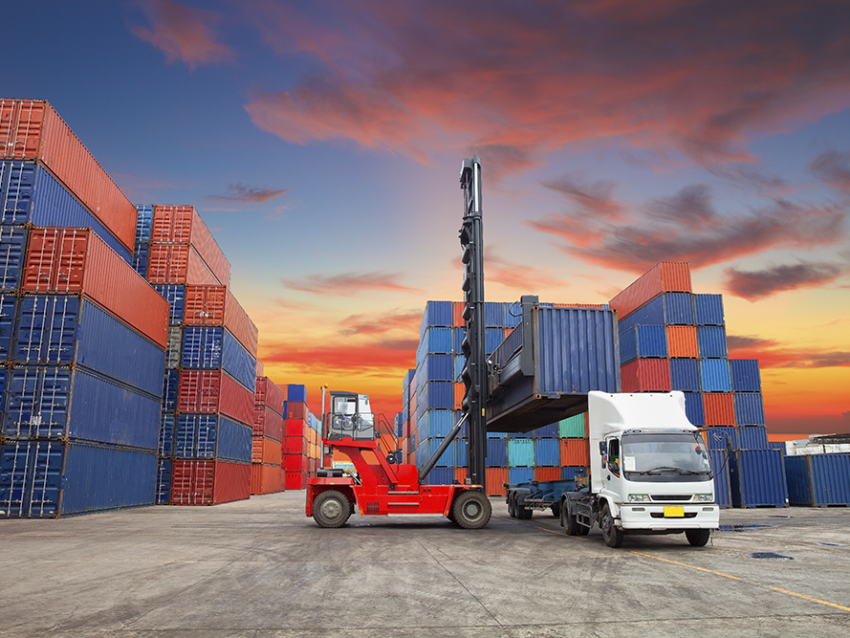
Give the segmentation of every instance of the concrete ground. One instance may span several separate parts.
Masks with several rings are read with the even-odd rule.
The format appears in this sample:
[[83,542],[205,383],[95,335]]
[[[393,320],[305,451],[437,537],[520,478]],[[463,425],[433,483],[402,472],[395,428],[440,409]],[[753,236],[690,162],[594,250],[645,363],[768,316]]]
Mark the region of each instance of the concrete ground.
[[[842,636],[850,635],[850,508],[725,510],[720,521],[729,530],[716,533],[707,548],[692,549],[681,536],[627,538],[620,551],[603,546],[598,529],[585,538],[565,537],[551,514],[536,513],[530,521],[509,519],[504,501],[493,498],[494,516],[486,529],[465,532],[439,516],[352,517],[347,528],[324,530],[305,517],[303,490],[209,508],[154,507],[54,520],[0,520],[0,636],[232,637],[533,637]],[[777,552],[793,560],[755,559],[751,552]]]

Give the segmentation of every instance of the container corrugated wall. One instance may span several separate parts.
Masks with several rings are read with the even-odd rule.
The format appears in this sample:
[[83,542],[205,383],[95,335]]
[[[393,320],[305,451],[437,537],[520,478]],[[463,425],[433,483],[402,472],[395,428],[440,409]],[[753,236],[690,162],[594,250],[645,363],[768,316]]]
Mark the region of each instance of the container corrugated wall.
[[732,389],[736,392],[761,392],[761,386],[759,366],[758,360],[730,360],[731,376]]
[[4,293],[17,293],[21,285],[26,255],[26,249],[28,238],[28,230],[24,228],[15,228],[0,226],[0,290]]
[[693,297],[696,323],[701,326],[724,326],[725,322],[722,295],[718,294],[694,294]]
[[666,358],[668,354],[665,326],[661,325],[636,325],[632,328],[620,333],[619,341],[621,365],[638,358]]
[[815,507],[822,507],[834,505],[850,505],[850,454],[838,453],[786,456],[784,460],[787,480],[789,501],[791,505]]
[[212,370],[182,370],[179,374],[179,384],[177,410],[182,413],[193,413],[210,414],[219,412],[243,424],[252,425],[255,417],[255,394],[243,386],[224,371]]
[[196,461],[176,460],[174,464],[171,505],[212,505],[249,498],[251,483],[251,465],[221,461]]
[[685,262],[660,262],[610,301],[610,307],[618,312],[621,319],[627,316],[653,298],[664,292],[688,292],[692,291],[689,265]]
[[730,460],[730,479],[733,503],[737,507],[761,507],[765,506],[784,507],[788,504],[787,491],[782,452],[775,450],[738,450]]
[[638,359],[621,366],[622,392],[671,392],[670,362],[666,359]]
[[709,452],[714,476],[715,501],[720,508],[730,508],[732,505],[732,499],[729,469],[727,458],[727,452],[724,450],[712,450]]
[[191,244],[196,250],[221,285],[227,286],[230,282],[230,265],[208,229],[193,206],[159,206],[154,206],[151,234],[151,241],[157,243]]
[[763,400],[761,393],[741,393],[737,392],[733,394],[736,424],[740,426],[743,425],[765,425],[765,416]]
[[696,328],[697,334],[698,347],[700,359],[726,359],[728,356],[725,327],[719,326],[699,326]]
[[672,358],[696,358],[699,356],[696,326],[673,326],[667,325],[666,331],[668,350],[668,355]]
[[671,386],[672,390],[691,392],[699,392],[701,389],[698,360],[694,359],[670,359],[670,370]]
[[703,394],[703,403],[705,415],[705,426],[732,426],[736,425],[733,398],[732,393],[713,393],[709,394]]
[[702,359],[700,362],[700,376],[703,392],[718,392],[729,393],[732,391],[731,384],[731,379],[728,360],[724,359]]

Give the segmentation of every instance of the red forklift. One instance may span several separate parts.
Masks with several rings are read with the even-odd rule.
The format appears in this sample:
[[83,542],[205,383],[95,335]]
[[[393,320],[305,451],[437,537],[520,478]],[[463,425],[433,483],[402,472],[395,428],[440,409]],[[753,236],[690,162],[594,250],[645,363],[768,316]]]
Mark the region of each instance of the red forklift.
[[[459,183],[464,194],[463,220],[459,235],[462,249],[465,335],[460,346],[465,362],[460,376],[465,386],[461,418],[420,470],[414,465],[402,464],[399,451],[393,450],[386,457],[377,445],[374,418],[366,395],[347,392],[330,392],[330,410],[325,415],[323,402],[323,446],[343,452],[355,466],[356,473],[346,473],[343,469],[323,468],[307,483],[306,514],[313,517],[320,527],[340,528],[356,510],[362,515],[414,514],[442,514],[464,529],[477,529],[485,526],[491,517],[491,505],[486,495],[486,462],[487,436],[485,414],[488,384],[484,337],[483,241],[481,206],[482,190],[480,157],[463,160]],[[425,478],[461,430],[466,422],[468,435],[468,477],[466,484],[424,485]]]
[[331,454],[336,450],[346,455],[357,470],[352,472],[337,468],[325,468],[318,470],[316,478],[310,478],[307,485],[306,514],[312,517],[321,528],[337,528],[343,526],[355,511],[362,515],[412,514],[442,514],[462,528],[477,529],[486,525],[491,515],[491,505],[482,485],[465,484],[439,485],[423,485],[421,481],[429,473],[464,424],[464,418],[459,422],[420,471],[415,465],[400,463],[400,451],[394,450],[385,455],[378,447],[374,417],[370,409],[368,396],[356,393],[330,391],[329,412],[323,416],[323,443]]

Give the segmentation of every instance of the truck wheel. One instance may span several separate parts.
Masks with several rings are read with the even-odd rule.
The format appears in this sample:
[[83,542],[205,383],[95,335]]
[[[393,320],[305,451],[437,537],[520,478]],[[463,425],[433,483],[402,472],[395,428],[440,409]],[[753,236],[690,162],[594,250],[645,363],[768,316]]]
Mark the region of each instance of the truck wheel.
[[702,547],[706,545],[710,539],[711,531],[710,529],[693,529],[691,530],[686,530],[685,533],[687,539],[690,545],[696,547]]
[[351,505],[349,499],[343,494],[336,490],[328,490],[319,494],[315,499],[313,503],[313,516],[316,522],[320,527],[327,528],[337,528],[343,526],[351,515]]
[[533,514],[533,510],[529,509],[519,502],[519,498],[516,496],[515,505],[516,513],[516,517],[521,520],[527,520],[531,519]]
[[620,547],[623,541],[624,533],[616,527],[613,516],[611,514],[609,505],[605,502],[600,515],[600,526],[602,533],[603,539],[607,546],[614,548]]
[[467,491],[457,497],[452,507],[452,511],[458,525],[466,529],[478,529],[484,527],[491,517],[491,505],[488,498],[479,492]]
[[515,495],[511,494],[508,498],[508,513],[511,518],[517,518],[516,499]]
[[581,535],[581,528],[584,527],[578,524],[576,516],[570,513],[566,503],[560,508],[561,518],[561,524],[568,536],[574,536]]
[[561,519],[561,507],[560,503],[556,503],[551,506],[551,509],[553,517]]

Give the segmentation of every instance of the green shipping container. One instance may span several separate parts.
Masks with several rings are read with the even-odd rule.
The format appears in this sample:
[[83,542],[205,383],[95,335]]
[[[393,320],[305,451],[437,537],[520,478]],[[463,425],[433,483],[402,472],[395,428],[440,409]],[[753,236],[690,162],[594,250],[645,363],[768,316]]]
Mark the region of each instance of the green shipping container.
[[559,432],[560,438],[585,438],[586,434],[585,429],[585,412],[559,421]]

